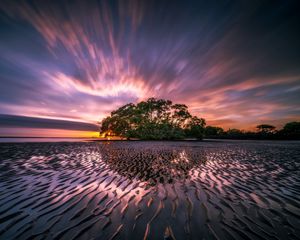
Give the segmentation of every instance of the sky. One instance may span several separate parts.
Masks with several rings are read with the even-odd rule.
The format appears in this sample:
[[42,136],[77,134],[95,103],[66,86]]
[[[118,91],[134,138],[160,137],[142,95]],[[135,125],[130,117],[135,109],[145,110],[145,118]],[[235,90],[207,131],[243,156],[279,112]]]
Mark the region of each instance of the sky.
[[225,128],[253,129],[257,124],[268,123],[280,128],[287,122],[300,120],[300,5],[297,0],[267,1],[204,1],[146,0],[134,1],[130,0],[110,1],[26,1],[0,0],[0,136],[95,136],[98,130],[97,123],[115,109],[129,102],[137,103],[150,97],[169,99],[176,103],[185,103],[192,114],[205,118],[208,125],[219,126]]

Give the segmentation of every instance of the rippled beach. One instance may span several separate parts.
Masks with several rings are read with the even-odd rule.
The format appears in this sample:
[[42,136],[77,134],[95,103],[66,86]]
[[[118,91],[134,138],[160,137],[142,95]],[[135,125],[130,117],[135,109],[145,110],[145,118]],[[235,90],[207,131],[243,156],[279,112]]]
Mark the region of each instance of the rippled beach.
[[0,143],[0,239],[159,239],[300,239],[300,142],[215,141],[207,142],[117,142],[13,143]]

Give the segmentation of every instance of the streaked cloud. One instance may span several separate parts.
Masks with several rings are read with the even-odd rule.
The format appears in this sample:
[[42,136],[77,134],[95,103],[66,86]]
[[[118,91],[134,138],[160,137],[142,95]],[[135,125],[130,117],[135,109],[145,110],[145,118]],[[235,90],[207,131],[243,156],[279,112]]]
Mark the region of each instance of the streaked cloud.
[[81,131],[98,131],[99,127],[98,125],[83,122],[75,121],[68,121],[55,119],[43,118],[38,118],[23,116],[8,115],[0,114],[0,126],[9,128],[12,127],[24,127],[33,128],[54,129],[74,130]]

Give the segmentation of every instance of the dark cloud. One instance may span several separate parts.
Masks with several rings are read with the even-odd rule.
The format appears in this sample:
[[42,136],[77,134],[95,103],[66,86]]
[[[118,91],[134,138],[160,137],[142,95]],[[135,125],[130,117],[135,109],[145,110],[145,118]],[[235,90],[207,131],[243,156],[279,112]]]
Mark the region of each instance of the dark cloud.
[[99,130],[99,126],[95,124],[87,123],[83,122],[69,121],[53,119],[42,118],[38,118],[22,116],[8,115],[0,114],[0,128],[7,127],[20,127],[33,128],[54,129],[72,130],[85,131],[97,131]]

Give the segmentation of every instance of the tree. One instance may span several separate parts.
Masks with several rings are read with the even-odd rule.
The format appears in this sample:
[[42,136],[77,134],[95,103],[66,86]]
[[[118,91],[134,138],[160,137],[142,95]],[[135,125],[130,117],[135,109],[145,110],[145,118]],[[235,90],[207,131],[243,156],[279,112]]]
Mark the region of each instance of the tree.
[[186,126],[186,135],[189,137],[193,137],[198,139],[202,139],[204,133],[205,127],[206,122],[205,121],[203,118],[199,118],[195,116],[190,118],[189,118],[188,122]]
[[267,124],[260,124],[262,125],[257,125],[256,127],[260,133],[267,134],[272,133],[275,129],[277,127]]
[[220,127],[208,126],[205,129],[205,135],[208,136],[220,136],[225,134],[223,133],[225,133],[223,128]]
[[243,131],[242,131],[238,129],[229,129],[226,133],[226,135],[230,138],[240,138],[244,135]]
[[296,122],[290,122],[286,124],[285,125],[282,130],[278,132],[278,134],[285,138],[294,139],[300,139],[300,122]]
[[104,133],[109,131],[118,136],[129,138],[152,139],[181,139],[187,137],[195,137],[201,139],[203,135],[205,124],[205,120],[191,115],[188,110],[187,106],[183,104],[174,104],[169,100],[150,98],[146,101],[143,101],[137,104],[130,103],[125,105],[114,111],[112,111],[110,115],[102,120],[100,131]]
[[171,106],[172,112],[172,118],[171,120],[173,125],[179,127],[183,127],[186,122],[186,120],[190,119],[192,117],[190,113],[188,111],[188,107],[186,105],[182,104],[175,104]]
[[292,134],[296,133],[300,134],[300,122],[290,122],[284,125],[286,126],[283,127],[283,131],[287,133],[292,133]]

